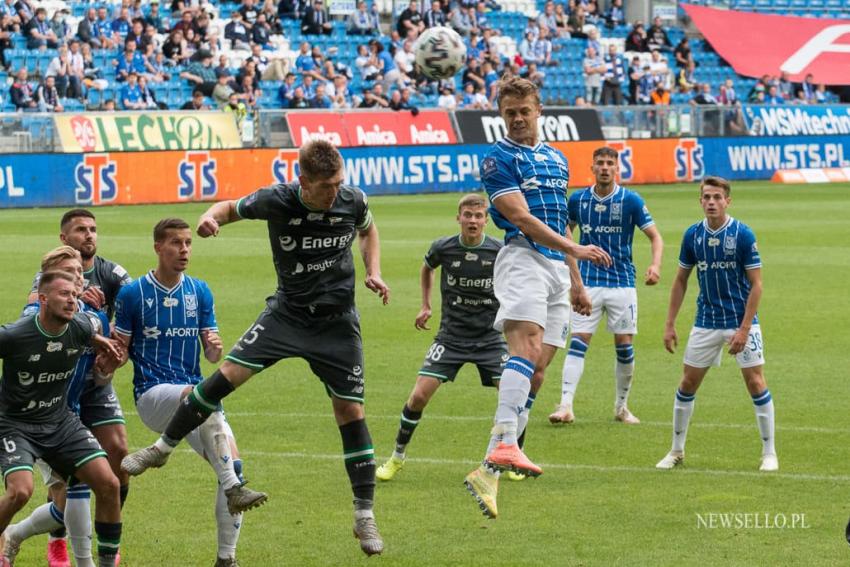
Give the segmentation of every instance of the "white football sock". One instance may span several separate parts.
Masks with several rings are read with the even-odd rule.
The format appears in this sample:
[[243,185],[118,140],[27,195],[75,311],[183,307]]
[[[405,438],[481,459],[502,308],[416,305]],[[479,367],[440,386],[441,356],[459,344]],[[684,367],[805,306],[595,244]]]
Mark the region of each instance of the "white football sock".
[[65,516],[65,523],[77,567],[95,567],[92,556],[91,493],[89,487],[83,483],[68,488],[67,494]]
[[616,386],[617,390],[615,400],[615,407],[617,410],[627,405],[628,398],[633,378],[635,365],[634,350],[632,344],[616,345],[616,359],[615,368]]
[[775,447],[775,411],[771,393],[766,388],[762,393],[752,396],[758,427],[763,443],[763,455],[776,454]]
[[503,436],[502,441],[507,444],[516,444],[517,438],[518,416],[524,411],[530,388],[530,381],[534,371],[534,366],[531,362],[519,357],[514,356],[509,359],[505,365],[501,379],[495,419],[494,435],[501,433]]
[[15,533],[22,541],[36,535],[47,533],[63,526],[63,513],[57,508],[53,502],[48,502],[36,508],[30,515],[15,526]]
[[561,405],[565,405],[572,406],[575,394],[583,373],[586,353],[589,345],[579,338],[573,337],[570,344],[570,348],[564,362],[562,373],[562,384]]
[[216,411],[198,428],[199,435],[206,457],[214,468],[220,484],[227,489],[241,484],[234,470],[229,438],[225,431],[224,417],[221,411]]
[[218,557],[224,558],[235,557],[236,553],[236,547],[240,534],[243,517],[241,513],[235,516],[230,514],[227,507],[227,500],[224,487],[220,484],[218,488],[216,501],[215,512],[217,525],[218,543]]
[[673,426],[673,436],[672,451],[683,453],[686,439],[689,422],[694,408],[694,404],[695,394],[687,394],[677,389],[674,405]]

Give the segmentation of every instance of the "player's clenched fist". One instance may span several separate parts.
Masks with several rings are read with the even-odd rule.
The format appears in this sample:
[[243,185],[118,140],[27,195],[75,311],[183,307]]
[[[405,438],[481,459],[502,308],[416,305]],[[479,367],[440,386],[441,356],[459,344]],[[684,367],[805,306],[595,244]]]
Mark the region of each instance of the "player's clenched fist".
[[218,235],[220,228],[219,224],[212,216],[205,216],[200,218],[197,229],[197,233],[200,237],[205,238]]

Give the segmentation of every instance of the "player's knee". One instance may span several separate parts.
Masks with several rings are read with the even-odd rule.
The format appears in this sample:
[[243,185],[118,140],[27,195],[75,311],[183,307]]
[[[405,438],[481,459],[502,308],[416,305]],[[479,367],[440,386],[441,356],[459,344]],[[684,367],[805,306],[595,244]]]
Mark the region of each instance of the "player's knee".
[[8,483],[6,489],[6,496],[14,510],[17,511],[24,507],[31,498],[33,491],[33,485],[31,481],[29,482],[20,482]]
[[122,458],[128,454],[128,443],[126,429],[123,427],[114,426],[104,433],[99,440],[103,448],[110,457],[110,459]]
[[103,473],[96,476],[89,484],[90,487],[98,499],[114,499],[117,501],[119,497],[120,485],[119,479],[108,469],[104,469]]

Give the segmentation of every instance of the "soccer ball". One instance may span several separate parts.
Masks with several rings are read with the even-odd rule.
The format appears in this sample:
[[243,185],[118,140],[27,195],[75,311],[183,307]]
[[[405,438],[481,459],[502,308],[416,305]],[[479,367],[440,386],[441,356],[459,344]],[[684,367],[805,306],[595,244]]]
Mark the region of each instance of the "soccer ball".
[[426,30],[418,39],[415,46],[415,60],[422,72],[428,77],[435,80],[450,79],[463,67],[466,56],[466,48],[459,34],[450,28],[446,27],[433,27]]

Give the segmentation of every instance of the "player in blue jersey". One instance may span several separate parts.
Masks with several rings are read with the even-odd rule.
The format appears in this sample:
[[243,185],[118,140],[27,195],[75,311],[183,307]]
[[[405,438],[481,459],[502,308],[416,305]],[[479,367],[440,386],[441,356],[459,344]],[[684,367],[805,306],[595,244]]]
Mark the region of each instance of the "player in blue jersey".
[[719,366],[724,348],[736,358],[754,405],[758,427],[763,443],[760,471],[778,471],[774,439],[774,405],[763,374],[763,341],[757,313],[762,294],[761,261],[754,233],[749,227],[726,213],[731,202],[729,181],[711,176],[704,179],[700,187],[700,200],[705,216],[704,220],[688,228],[683,237],[679,259],[679,268],[671,290],[670,301],[664,336],[665,348],[672,353],[678,344],[675,321],[684,298],[690,273],[696,268],[699,287],[696,320],[690,334],[684,356],[684,372],[674,399],[672,450],[655,466],[660,469],[671,469],[683,462],[686,436],[696,393],[710,366]]
[[499,470],[537,476],[543,471],[525,456],[518,443],[518,435],[522,434],[536,393],[543,381],[543,374],[557,349],[565,346],[571,305],[579,312],[590,314],[591,303],[582,282],[576,259],[585,259],[604,265],[610,265],[610,256],[598,246],[580,246],[572,240],[567,230],[567,190],[569,175],[567,160],[560,152],[539,141],[538,122],[542,109],[537,87],[528,80],[513,77],[500,82],[499,109],[507,129],[507,137],[493,146],[481,164],[481,179],[491,201],[491,215],[496,226],[505,230],[505,246],[499,253],[494,268],[494,290],[500,306],[493,326],[505,333],[510,355],[501,377],[498,404],[485,463],[465,477],[465,483],[486,516],[494,517]]
[[[154,227],[154,248],[158,257],[157,268],[121,289],[116,302],[116,335],[126,346],[134,367],[134,395],[139,416],[148,428],[161,434],[183,398],[203,379],[200,366],[201,348],[209,362],[218,362],[222,355],[222,342],[218,334],[212,293],[205,282],[188,276],[185,272],[188,267],[192,245],[192,231],[183,219],[165,218]],[[213,467],[219,482],[215,507],[218,535],[218,556],[215,567],[236,566],[236,547],[242,523],[242,511],[261,504],[267,499],[266,494],[246,489],[241,477],[242,465],[232,431],[220,406],[202,425],[187,436],[187,440],[193,449]]]
[[627,403],[634,372],[634,356],[633,338],[637,331],[637,295],[635,287],[635,267],[632,260],[632,245],[635,228],[644,232],[651,242],[652,260],[644,275],[645,285],[655,285],[659,282],[663,248],[663,240],[642,198],[636,193],[618,185],[616,179],[619,172],[617,151],[609,147],[601,147],[593,152],[592,170],[595,178],[594,185],[571,195],[568,204],[570,228],[581,227],[581,244],[594,244],[603,248],[611,255],[613,263],[610,267],[601,267],[585,261],[579,263],[582,278],[591,298],[592,310],[590,317],[574,312],[571,318],[571,340],[562,375],[562,394],[560,404],[549,417],[550,423],[570,423],[574,422],[573,399],[584,368],[584,358],[592,337],[602,319],[603,312],[607,313],[607,328],[614,336],[616,355],[615,375],[616,389],[614,414],[616,420],[628,424],[636,424],[640,421],[628,410]]
[[[63,477],[57,474],[42,460],[38,458],[37,463],[50,497],[47,503],[38,507],[23,521],[8,526],[4,533],[3,556],[13,562],[23,541],[33,536],[67,527],[78,567],[89,567],[94,566],[91,551],[91,533],[90,488],[81,482],[68,488]],[[75,275],[78,297],[83,294],[86,282],[83,277],[82,259],[79,252],[70,246],[60,246],[44,254],[41,263],[41,272],[60,271]],[[91,379],[96,360],[94,349],[87,347],[79,359],[67,387],[67,404],[70,410],[79,416],[79,399],[87,379]],[[61,551],[65,551],[64,540],[57,538],[52,540],[62,545],[53,544],[49,547],[48,566],[53,567],[70,564],[62,560]],[[103,337],[109,337],[109,321],[105,313],[96,310],[78,298],[76,310],[95,314],[100,320]],[[37,301],[27,304],[22,313],[22,318],[39,313],[40,305]],[[69,496],[66,500],[66,488]]]

